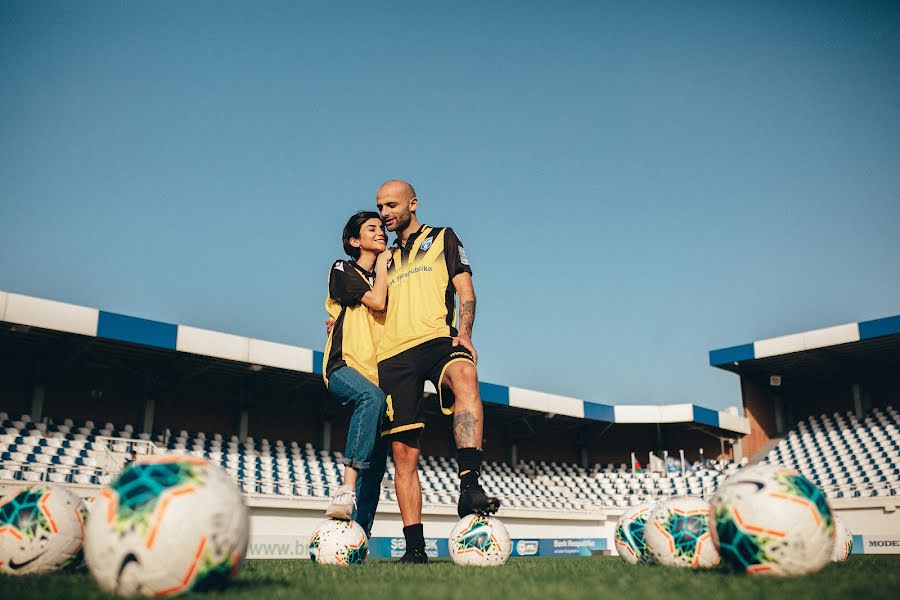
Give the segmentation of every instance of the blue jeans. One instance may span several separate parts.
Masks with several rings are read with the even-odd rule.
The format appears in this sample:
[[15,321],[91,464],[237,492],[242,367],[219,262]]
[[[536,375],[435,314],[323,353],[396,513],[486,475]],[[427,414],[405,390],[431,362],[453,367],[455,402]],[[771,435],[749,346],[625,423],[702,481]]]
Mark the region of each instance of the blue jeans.
[[342,463],[359,471],[359,475],[356,486],[357,508],[353,518],[366,530],[367,536],[370,532],[379,500],[381,482],[386,471],[387,443],[382,442],[379,435],[381,419],[385,409],[385,396],[381,389],[352,368],[345,366],[332,372],[328,380],[329,391],[342,406],[352,405],[353,409],[348,431],[346,446]]
[[356,487],[357,507],[351,517],[364,528],[367,537],[371,537],[371,530],[374,522],[376,510],[380,499],[381,483],[386,471],[386,462],[390,444],[389,440],[380,437],[376,441],[370,464],[370,468],[360,471]]

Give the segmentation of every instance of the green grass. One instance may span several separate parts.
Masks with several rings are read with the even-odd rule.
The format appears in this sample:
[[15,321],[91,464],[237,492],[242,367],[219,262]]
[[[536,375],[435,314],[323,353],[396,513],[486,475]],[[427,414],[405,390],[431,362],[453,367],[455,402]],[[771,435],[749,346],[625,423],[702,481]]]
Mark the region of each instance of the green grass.
[[[457,567],[447,561],[434,561],[426,566],[401,566],[388,561],[373,561],[369,564],[349,569],[317,566],[308,561],[248,561],[236,583],[224,591],[190,595],[194,598],[277,600],[281,599],[310,598],[331,600],[391,598],[399,600],[435,600],[440,598],[474,600],[509,598],[517,600],[583,598],[649,598],[697,600],[763,598],[817,599],[840,598],[860,599],[900,597],[900,556],[856,556],[844,563],[832,565],[814,575],[792,578],[752,578],[715,571],[701,572],[650,566],[628,566],[615,557],[513,559],[504,567],[492,569],[469,569]],[[105,598],[87,573],[24,577],[0,576],[0,598],[17,600],[63,598]]]

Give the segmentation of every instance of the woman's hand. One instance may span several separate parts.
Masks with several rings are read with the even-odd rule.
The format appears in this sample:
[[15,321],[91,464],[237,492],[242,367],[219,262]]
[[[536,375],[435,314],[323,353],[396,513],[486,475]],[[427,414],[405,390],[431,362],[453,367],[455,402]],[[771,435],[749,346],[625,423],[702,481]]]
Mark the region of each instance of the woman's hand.
[[388,263],[392,255],[392,250],[389,248],[384,251],[377,256],[376,261],[376,272],[382,271],[386,271]]

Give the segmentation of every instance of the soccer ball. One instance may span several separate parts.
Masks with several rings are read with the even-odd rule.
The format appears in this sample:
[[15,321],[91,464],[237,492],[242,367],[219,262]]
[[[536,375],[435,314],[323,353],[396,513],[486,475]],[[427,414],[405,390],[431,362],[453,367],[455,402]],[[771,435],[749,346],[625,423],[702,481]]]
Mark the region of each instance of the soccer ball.
[[834,545],[831,557],[832,562],[841,562],[847,560],[852,551],[853,545],[853,536],[851,532],[844,521],[834,514],[836,532]]
[[456,565],[486,567],[504,565],[508,560],[512,551],[512,540],[504,524],[495,517],[472,514],[464,517],[454,526],[450,534],[448,542],[450,557]]
[[0,500],[0,574],[36,574],[80,566],[82,562],[82,548],[84,537],[84,504],[80,498],[64,487],[45,483],[40,483],[19,488]]
[[90,509],[85,538],[85,556],[88,567],[101,588],[108,592],[124,595],[173,595],[188,591],[220,587],[237,574],[245,554],[249,535],[249,516],[237,486],[224,470],[201,458],[185,456],[167,456],[147,459],[130,465],[106,487],[102,489]]
[[652,562],[652,555],[648,552],[645,540],[645,525],[649,516],[655,505],[647,503],[633,506],[625,511],[618,520],[615,531],[615,538],[614,542],[618,553],[621,558],[630,564],[637,564],[643,562]]
[[693,568],[707,568],[716,566],[719,562],[720,558],[712,540],[708,523],[710,504],[704,500],[696,497],[681,496],[672,498],[657,505],[649,515],[644,532],[647,548],[655,561],[666,566]]
[[363,563],[368,553],[368,539],[362,527],[354,521],[348,521],[333,519],[329,519],[320,524],[310,538],[309,547],[310,557],[315,564],[339,565],[345,567]]
[[833,515],[824,493],[797,471],[779,465],[759,464],[740,471],[724,482],[712,499],[712,529],[715,542],[725,562],[735,569],[750,574],[799,575],[817,571],[829,562],[834,544],[835,529]]

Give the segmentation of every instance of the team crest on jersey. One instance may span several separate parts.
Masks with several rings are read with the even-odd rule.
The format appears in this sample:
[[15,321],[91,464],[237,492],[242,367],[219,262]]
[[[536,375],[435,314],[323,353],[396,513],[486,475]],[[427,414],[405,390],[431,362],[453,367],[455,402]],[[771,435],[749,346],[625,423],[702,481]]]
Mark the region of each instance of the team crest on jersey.
[[432,246],[433,242],[433,237],[427,237],[422,243],[420,247],[422,251],[426,251]]
[[334,266],[334,269],[339,270],[343,272],[344,271],[343,262],[341,261],[337,261]]
[[468,261],[465,249],[460,245],[458,248],[459,255],[460,261],[463,265],[469,266],[469,261]]

